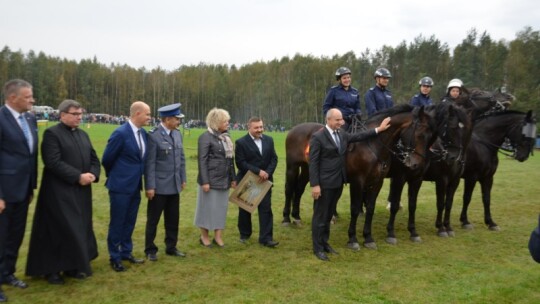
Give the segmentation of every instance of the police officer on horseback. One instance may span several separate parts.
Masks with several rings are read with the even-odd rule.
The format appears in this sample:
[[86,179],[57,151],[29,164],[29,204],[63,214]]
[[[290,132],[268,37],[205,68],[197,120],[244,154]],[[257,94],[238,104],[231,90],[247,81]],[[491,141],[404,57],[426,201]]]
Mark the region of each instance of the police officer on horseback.
[[448,83],[446,95],[442,98],[441,102],[452,102],[456,100],[462,93],[463,89],[463,82],[459,79],[455,78],[455,79],[450,80],[449,85]]
[[335,86],[331,87],[326,96],[323,106],[323,115],[326,117],[327,112],[332,108],[336,108],[340,110],[342,114],[345,123],[342,127],[343,130],[347,130],[351,124],[354,117],[360,118],[361,113],[361,109],[358,90],[351,86],[351,70],[346,67],[341,67],[336,70],[335,74],[336,80],[339,83]]
[[368,90],[365,95],[364,100],[365,98],[366,110],[369,118],[381,110],[393,107],[393,102],[392,98],[391,93],[387,88],[389,81],[392,76],[389,70],[385,68],[380,68],[375,71],[374,76],[375,82],[376,80],[376,85]]
[[414,95],[410,101],[411,106],[425,106],[433,104],[430,94],[432,88],[434,84],[432,78],[426,76],[419,80],[419,87],[420,91],[418,94]]

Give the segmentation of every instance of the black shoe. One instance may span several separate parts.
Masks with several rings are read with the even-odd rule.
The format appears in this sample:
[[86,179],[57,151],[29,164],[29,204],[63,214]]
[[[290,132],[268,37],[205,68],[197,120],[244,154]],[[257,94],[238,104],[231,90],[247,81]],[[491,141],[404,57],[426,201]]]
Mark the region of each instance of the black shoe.
[[115,271],[118,272],[122,272],[126,271],[126,269],[123,265],[121,261],[110,261],[111,268]]
[[56,285],[63,285],[65,282],[63,278],[61,277],[59,273],[52,273],[54,274],[49,274],[45,276],[49,284]]
[[338,255],[340,254],[332,248],[333,247],[327,246],[324,248],[324,252],[333,254]]
[[27,283],[19,279],[12,274],[7,276],[6,276],[3,281],[4,284],[8,284],[14,287],[24,289],[28,287]]
[[225,244],[220,245],[214,238],[213,241],[212,241],[214,245],[218,246],[220,248],[224,248],[225,246]]
[[157,255],[156,253],[148,253],[146,256],[148,260],[154,262],[158,260]]
[[122,258],[122,260],[128,261],[133,264],[140,264],[144,263],[144,259],[135,258],[133,255],[130,255],[130,256]]
[[178,250],[179,249],[173,249],[175,250],[167,251],[166,250],[166,254],[172,256],[182,257],[186,257],[186,254],[185,253]]
[[201,239],[203,238],[199,238],[199,243],[203,246],[207,248],[212,248],[212,244],[211,243],[209,244],[204,244],[203,240]]
[[323,252],[315,252],[314,255],[319,259],[323,261],[329,261],[329,259],[327,255]]
[[88,276],[86,273],[75,270],[72,270],[68,271],[64,271],[64,275],[69,277],[77,279],[82,280],[86,279]]
[[261,244],[266,247],[273,248],[277,246],[278,244],[279,246],[279,242],[271,240],[269,241],[268,241],[264,243]]
[[0,302],[7,302],[8,298],[7,297],[0,288]]

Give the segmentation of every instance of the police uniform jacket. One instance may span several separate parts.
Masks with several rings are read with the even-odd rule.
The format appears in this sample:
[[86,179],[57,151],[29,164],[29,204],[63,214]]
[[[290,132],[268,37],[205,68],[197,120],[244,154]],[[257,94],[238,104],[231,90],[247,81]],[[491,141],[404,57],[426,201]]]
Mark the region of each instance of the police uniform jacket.
[[356,114],[361,114],[361,109],[358,90],[352,87],[347,90],[346,91],[342,85],[338,85],[332,87],[328,92],[323,105],[323,113],[325,116],[329,109],[336,108],[341,111],[343,117],[346,118]]
[[145,186],[146,190],[155,189],[155,193],[161,195],[169,195],[178,194],[181,190],[182,183],[186,182],[186,176],[185,157],[183,147],[182,136],[178,130],[174,129],[168,135],[166,130],[161,123],[157,128],[152,129],[149,133],[147,147],[147,157],[145,167]]
[[365,98],[366,110],[369,118],[381,110],[393,107],[393,102],[390,90],[380,88],[379,86],[375,86],[366,91]]
[[410,100],[410,104],[413,106],[425,106],[433,104],[432,99],[428,96],[430,95],[426,95],[419,93],[415,95],[414,95],[412,99]]

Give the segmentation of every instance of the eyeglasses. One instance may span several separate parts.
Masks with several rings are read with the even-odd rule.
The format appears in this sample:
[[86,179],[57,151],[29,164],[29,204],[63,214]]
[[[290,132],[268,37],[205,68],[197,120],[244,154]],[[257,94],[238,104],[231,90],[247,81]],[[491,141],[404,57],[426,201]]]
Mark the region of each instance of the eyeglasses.
[[75,116],[81,116],[84,114],[81,112],[66,112],[64,113],[69,114]]

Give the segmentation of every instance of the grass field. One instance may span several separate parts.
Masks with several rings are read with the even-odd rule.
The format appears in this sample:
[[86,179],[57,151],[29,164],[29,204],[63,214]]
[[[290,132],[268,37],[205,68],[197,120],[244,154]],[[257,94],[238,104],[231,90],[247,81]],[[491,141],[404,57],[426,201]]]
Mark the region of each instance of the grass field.
[[[499,232],[488,231],[483,224],[483,210],[477,188],[469,212],[469,219],[475,226],[474,230],[459,229],[462,185],[456,195],[452,220],[457,235],[453,238],[437,238],[434,223],[436,215],[434,185],[426,182],[421,190],[417,212],[417,228],[423,240],[422,244],[408,241],[406,209],[398,214],[396,222],[397,246],[384,243],[389,212],[385,209],[388,185],[386,180],[376,206],[373,231],[379,250],[363,249],[356,253],[346,248],[349,213],[348,185],[337,208],[341,216],[337,224],[332,226],[330,243],[340,254],[327,263],[316,260],[311,251],[311,228],[312,202],[306,194],[302,202],[302,214],[305,224],[299,228],[280,227],[284,196],[285,164],[284,133],[269,133],[274,138],[279,159],[273,192],[274,236],[281,244],[274,250],[257,245],[258,219],[256,213],[253,218],[255,229],[251,244],[241,244],[236,226],[237,206],[230,204],[224,238],[227,247],[207,249],[198,244],[199,231],[193,224],[196,196],[196,145],[198,136],[204,130],[191,130],[191,134],[185,133],[184,141],[188,173],[188,186],[181,196],[181,210],[179,248],[189,254],[184,260],[164,255],[162,222],[159,227],[156,245],[160,246],[159,261],[131,266],[125,273],[115,273],[109,268],[106,238],[109,216],[109,205],[103,172],[99,184],[94,185],[94,227],[98,241],[100,256],[92,263],[94,275],[83,282],[68,278],[64,286],[51,286],[44,279],[25,278],[30,285],[29,289],[21,290],[3,286],[11,303],[101,303],[294,303],[540,303],[540,266],[531,259],[527,247],[528,238],[537,221],[540,210],[540,156],[535,156],[523,163],[502,157],[492,193],[492,215],[501,228]],[[143,257],[147,201],[142,201],[134,236],[134,255]],[[100,158],[107,140],[115,126],[93,124],[89,129],[85,125]],[[20,252],[17,275],[23,279],[35,199],[29,215],[26,237]],[[246,133],[232,131],[233,141]],[[361,217],[359,228],[364,224]]]

